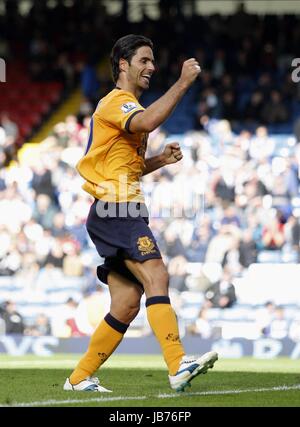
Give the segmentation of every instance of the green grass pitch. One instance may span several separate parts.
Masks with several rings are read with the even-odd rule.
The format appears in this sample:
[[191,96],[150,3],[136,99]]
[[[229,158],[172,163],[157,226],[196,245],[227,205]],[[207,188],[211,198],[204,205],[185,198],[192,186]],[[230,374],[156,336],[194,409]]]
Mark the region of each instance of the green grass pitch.
[[206,374],[193,379],[192,386],[183,393],[177,393],[170,389],[165,366],[161,356],[114,355],[102,368],[98,373],[101,383],[114,392],[110,393],[99,393],[67,392],[62,390],[63,384],[78,360],[79,356],[66,354],[47,357],[28,356],[12,357],[0,354],[0,406],[59,407],[67,406],[92,407],[233,407],[300,407],[300,367],[299,360],[292,360],[285,358],[280,358],[272,360],[260,360],[251,358],[231,359],[222,359],[216,362],[215,367]]

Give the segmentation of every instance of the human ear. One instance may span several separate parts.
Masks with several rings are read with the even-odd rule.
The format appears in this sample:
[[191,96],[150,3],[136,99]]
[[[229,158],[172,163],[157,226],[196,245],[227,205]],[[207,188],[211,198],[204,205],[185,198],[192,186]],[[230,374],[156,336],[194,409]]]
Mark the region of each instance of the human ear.
[[123,72],[127,71],[128,67],[128,63],[125,59],[121,58],[119,62],[119,67],[120,71],[124,71]]

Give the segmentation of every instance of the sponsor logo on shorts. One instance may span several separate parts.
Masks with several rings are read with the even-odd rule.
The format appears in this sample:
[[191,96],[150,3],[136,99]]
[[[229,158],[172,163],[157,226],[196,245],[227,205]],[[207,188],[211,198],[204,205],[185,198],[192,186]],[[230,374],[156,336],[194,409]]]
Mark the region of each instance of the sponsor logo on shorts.
[[157,252],[156,251],[155,245],[152,240],[152,239],[147,236],[143,236],[145,237],[140,237],[137,242],[138,248],[138,249],[141,253],[142,256]]

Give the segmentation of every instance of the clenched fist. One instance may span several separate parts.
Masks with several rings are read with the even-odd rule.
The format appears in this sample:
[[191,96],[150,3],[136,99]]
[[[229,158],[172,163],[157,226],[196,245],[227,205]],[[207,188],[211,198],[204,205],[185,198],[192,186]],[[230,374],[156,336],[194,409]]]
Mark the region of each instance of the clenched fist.
[[195,80],[200,73],[201,72],[201,68],[198,62],[195,58],[191,58],[183,62],[183,64],[180,79],[179,79],[185,86],[189,87]]
[[175,163],[181,160],[183,157],[179,144],[174,142],[175,143],[170,143],[166,145],[162,154],[164,158],[164,162],[166,165],[169,164]]

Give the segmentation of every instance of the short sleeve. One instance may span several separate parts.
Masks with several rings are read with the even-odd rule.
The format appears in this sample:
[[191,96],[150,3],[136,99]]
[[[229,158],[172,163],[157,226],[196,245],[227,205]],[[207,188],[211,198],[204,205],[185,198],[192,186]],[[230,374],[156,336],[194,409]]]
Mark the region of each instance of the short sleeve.
[[130,133],[129,128],[130,122],[135,115],[139,113],[144,111],[144,109],[139,103],[135,97],[128,92],[120,91],[120,93],[113,97],[108,104],[100,107],[99,113],[104,120],[114,126],[118,128],[126,131]]

